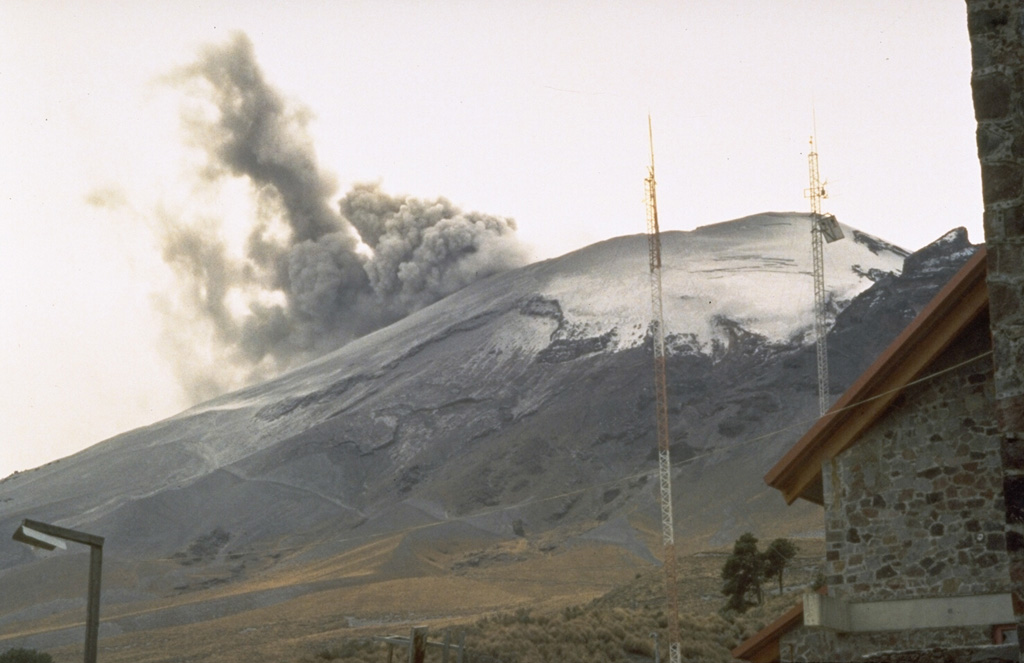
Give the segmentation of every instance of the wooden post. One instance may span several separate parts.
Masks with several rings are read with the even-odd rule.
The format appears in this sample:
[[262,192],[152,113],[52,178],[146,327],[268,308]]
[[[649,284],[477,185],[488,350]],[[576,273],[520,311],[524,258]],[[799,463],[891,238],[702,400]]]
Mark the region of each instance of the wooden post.
[[465,663],[466,660],[465,655],[465,631],[463,630],[460,634],[460,639],[458,648],[457,659],[457,663]]
[[388,648],[388,663],[393,663],[394,645],[390,642],[387,644]]
[[450,629],[446,629],[444,637],[443,644],[442,663],[448,663],[449,659],[449,650],[451,638],[451,634]]
[[14,534],[12,538],[17,541],[48,550],[53,550],[57,547],[66,549],[65,544],[57,539],[79,543],[90,547],[90,565],[89,569],[86,629],[84,657],[85,663],[96,663],[97,659],[101,582],[102,552],[104,538],[99,536],[25,518]]
[[102,545],[90,545],[90,564],[88,580],[88,602],[86,626],[85,663],[96,663],[97,659],[99,614],[100,608],[102,554]]
[[409,663],[424,663],[428,628],[424,625],[419,627],[413,627],[411,631],[409,651]]

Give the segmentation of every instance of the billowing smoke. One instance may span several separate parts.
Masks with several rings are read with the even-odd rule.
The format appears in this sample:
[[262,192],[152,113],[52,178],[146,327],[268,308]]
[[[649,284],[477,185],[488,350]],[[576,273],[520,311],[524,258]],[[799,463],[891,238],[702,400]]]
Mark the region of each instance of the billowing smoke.
[[377,184],[357,184],[336,203],[336,181],[319,167],[307,126],[310,112],[287,100],[268,84],[255,60],[251,41],[239,32],[226,44],[205,48],[196,62],[175,73],[172,80],[190,93],[192,104],[183,116],[191,143],[206,155],[200,176],[208,188],[241,178],[250,185],[254,211],[241,254],[230,252],[221,220],[165,210],[159,215],[163,258],[176,274],[177,291],[160,302],[167,319],[167,340],[178,363],[179,375],[191,398],[198,400],[270,375],[335,348],[447,296],[479,279],[526,263],[526,252],[516,237],[514,220],[461,210],[444,199],[424,200],[386,195]]

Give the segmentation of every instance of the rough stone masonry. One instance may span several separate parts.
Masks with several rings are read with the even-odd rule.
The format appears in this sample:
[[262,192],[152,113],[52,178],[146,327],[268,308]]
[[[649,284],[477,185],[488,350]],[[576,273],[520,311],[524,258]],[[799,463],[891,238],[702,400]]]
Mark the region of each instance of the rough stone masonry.
[[[826,513],[826,574],[830,595],[865,601],[965,595],[981,595],[1005,592],[1008,584],[1000,462],[999,430],[993,418],[991,371],[976,363],[959,368],[928,383],[907,389],[891,408],[892,414],[868,430],[858,444],[836,457],[823,476]],[[984,319],[969,326],[962,342],[946,350],[931,370],[947,369],[981,353],[988,345]]]
[[1002,439],[1007,548],[1010,558],[1010,578],[1013,585],[1013,602],[1019,633],[1024,634],[1024,4],[1019,0],[966,0],[969,32],[972,46],[972,85],[977,127],[977,143],[982,176],[991,326],[994,356],[995,387]]

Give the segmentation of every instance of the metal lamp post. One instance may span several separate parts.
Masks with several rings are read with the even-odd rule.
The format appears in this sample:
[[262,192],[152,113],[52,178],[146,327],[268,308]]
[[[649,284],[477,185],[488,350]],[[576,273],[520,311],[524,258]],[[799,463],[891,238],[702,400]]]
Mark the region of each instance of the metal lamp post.
[[88,581],[88,607],[86,623],[86,635],[84,659],[85,663],[96,663],[97,655],[102,555],[104,541],[102,537],[28,519],[24,519],[12,538],[17,541],[46,550],[67,549],[65,540],[90,546],[90,565]]

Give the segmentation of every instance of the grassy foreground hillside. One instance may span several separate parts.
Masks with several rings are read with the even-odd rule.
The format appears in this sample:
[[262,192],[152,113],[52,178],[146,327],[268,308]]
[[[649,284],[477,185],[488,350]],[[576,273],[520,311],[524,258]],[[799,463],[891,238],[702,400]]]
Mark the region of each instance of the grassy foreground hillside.
[[[118,596],[139,585],[140,569],[122,569],[113,563],[104,579],[108,599],[101,613],[100,659],[107,663],[318,663],[326,659],[347,663],[386,663],[389,648],[375,638],[389,635],[408,636],[413,626],[428,626],[431,640],[440,643],[447,629],[455,642],[464,633],[469,660],[475,663],[530,663],[536,661],[653,661],[652,632],[658,632],[663,651],[667,645],[663,576],[653,558],[618,544],[582,539],[455,540],[430,529],[383,538],[335,555],[313,556],[302,550],[283,555],[270,566],[251,564],[225,581],[194,583],[165,589],[159,597],[143,601],[117,601]],[[679,588],[683,655],[690,661],[728,661],[729,649],[792,606],[819,572],[824,546],[820,540],[799,540],[800,551],[786,575],[786,589],[780,598],[771,582],[765,584],[767,604],[740,616],[723,612],[720,571],[731,547],[682,555],[679,560]],[[58,611],[27,621],[0,625],[0,651],[12,647],[30,647],[51,653],[57,663],[81,659],[83,607],[78,602],[57,603]],[[187,566],[194,579],[200,569],[215,581],[232,569],[205,562]],[[428,661],[442,663],[441,650],[429,648]],[[82,571],[71,555],[55,557]],[[82,587],[85,578],[69,578],[69,587]],[[408,654],[395,648],[396,662]]]
[[[655,659],[655,638],[657,632],[661,660],[668,661],[663,582],[660,569],[652,569],[590,603],[568,606],[560,610],[533,610],[526,608],[494,614],[466,624],[453,624],[435,628],[430,641],[441,643],[447,630],[454,643],[464,634],[468,659],[473,663],[620,663]],[[800,553],[787,573],[784,593],[780,597],[770,581],[765,584],[765,603],[742,614],[721,610],[726,602],[718,590],[721,583],[718,575],[727,553],[723,552],[701,553],[680,559],[680,609],[681,651],[683,660],[697,662],[733,661],[728,651],[797,603],[803,590],[811,585],[820,569],[822,542],[813,540],[799,542]],[[382,663],[388,660],[387,645],[368,634],[348,638],[298,659],[304,663],[315,663],[326,660],[342,663]],[[442,649],[433,646],[427,650],[427,661],[442,661]],[[403,660],[407,652],[397,647],[394,655]],[[448,660],[456,660],[452,649]]]

